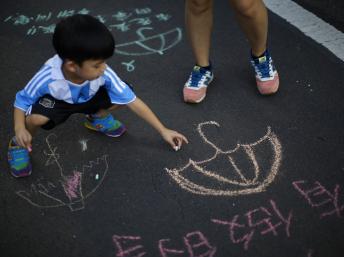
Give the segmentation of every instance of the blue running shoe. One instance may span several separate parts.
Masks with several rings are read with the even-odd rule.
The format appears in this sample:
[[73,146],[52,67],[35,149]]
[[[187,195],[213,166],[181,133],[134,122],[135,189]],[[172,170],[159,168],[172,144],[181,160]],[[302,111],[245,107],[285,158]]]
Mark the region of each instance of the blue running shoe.
[[184,86],[183,92],[184,100],[185,102],[192,103],[198,103],[202,101],[205,97],[206,95],[207,88],[213,79],[214,76],[212,71],[210,69],[206,69],[196,65],[193,69],[190,75],[188,80]]
[[118,137],[122,135],[126,131],[126,127],[118,120],[114,119],[112,115],[108,114],[107,116],[100,118],[95,118],[91,116],[90,115],[86,116],[86,121],[84,124],[85,127],[91,130],[97,131],[111,137]]
[[13,176],[18,178],[19,177],[25,177],[30,175],[32,171],[32,167],[30,161],[29,153],[27,149],[20,146],[16,144],[12,138],[9,143],[8,152],[8,162],[10,166],[10,171]]
[[274,66],[273,61],[268,51],[269,50],[266,50],[263,56],[258,58],[253,57],[252,53],[251,56],[251,64],[255,71],[256,81],[257,86],[258,90],[261,94],[266,95],[273,94],[277,92],[279,85],[279,76],[277,71]]

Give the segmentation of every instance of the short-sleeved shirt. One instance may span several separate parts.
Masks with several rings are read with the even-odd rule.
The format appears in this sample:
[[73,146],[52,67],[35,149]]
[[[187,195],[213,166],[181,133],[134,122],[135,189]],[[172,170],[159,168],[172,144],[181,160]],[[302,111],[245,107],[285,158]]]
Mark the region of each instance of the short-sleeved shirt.
[[77,104],[87,102],[96,94],[100,87],[104,87],[110,97],[111,103],[123,105],[127,104],[135,100],[136,96],[129,86],[119,78],[115,72],[108,66],[107,66],[103,75],[94,80],[88,81],[88,80],[81,84],[75,84],[65,79],[61,70],[62,64],[62,59],[57,55],[55,55],[46,62],[43,66],[28,83],[25,88],[17,93],[14,105],[17,108],[27,112],[32,105],[41,97],[45,95],[51,95],[53,98],[64,101],[71,104]]

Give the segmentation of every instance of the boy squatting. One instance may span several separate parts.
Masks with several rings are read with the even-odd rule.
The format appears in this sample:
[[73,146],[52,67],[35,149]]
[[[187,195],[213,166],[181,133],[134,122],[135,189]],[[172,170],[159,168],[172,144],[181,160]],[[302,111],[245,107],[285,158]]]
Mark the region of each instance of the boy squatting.
[[89,129],[103,133],[108,136],[113,137],[121,136],[126,130],[125,126],[108,112],[114,110],[126,104],[131,110],[157,130],[166,142],[176,150],[180,149],[183,143],[188,143],[186,137],[179,133],[164,126],[146,104],[138,98],[129,86],[121,80],[113,70],[106,64],[106,60],[113,55],[115,46],[114,38],[105,25],[90,15],[75,15],[62,20],[58,23],[53,35],[53,45],[57,54],[46,62],[43,66],[29,82],[24,89],[18,92],[14,104],[14,124],[15,136],[10,140],[8,152],[8,161],[10,165],[12,175],[16,177],[22,177],[30,175],[32,170],[29,153],[32,147],[31,142],[33,136],[39,127],[46,129],[51,129],[67,120],[73,113],[82,113],[86,115],[86,121],[84,125]]

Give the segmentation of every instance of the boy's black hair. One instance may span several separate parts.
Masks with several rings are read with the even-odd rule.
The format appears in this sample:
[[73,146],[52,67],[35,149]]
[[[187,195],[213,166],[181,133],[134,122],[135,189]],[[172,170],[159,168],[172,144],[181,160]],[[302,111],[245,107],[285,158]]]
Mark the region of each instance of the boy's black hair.
[[53,45],[60,58],[64,60],[67,59],[74,61],[80,65],[86,60],[107,59],[113,55],[115,47],[115,42],[113,36],[104,24],[97,19],[89,15],[76,14],[76,15],[71,16],[64,19],[59,22],[56,27],[53,36]]

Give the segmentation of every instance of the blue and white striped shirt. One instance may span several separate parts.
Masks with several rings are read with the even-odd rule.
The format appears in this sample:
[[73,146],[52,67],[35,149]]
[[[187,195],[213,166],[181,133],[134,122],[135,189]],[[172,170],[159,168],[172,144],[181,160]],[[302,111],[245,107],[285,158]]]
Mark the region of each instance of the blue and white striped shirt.
[[91,81],[86,81],[81,84],[75,84],[65,79],[61,70],[62,62],[58,55],[56,55],[48,60],[29,82],[23,90],[19,91],[16,95],[14,106],[15,107],[24,111],[25,112],[42,96],[47,94],[50,95],[56,99],[64,101],[71,104],[78,104],[88,101],[96,94],[100,87],[104,86],[108,93],[112,103],[115,104],[127,104],[135,100],[136,96],[127,84],[122,81],[112,69],[108,65],[103,75],[96,79]]

